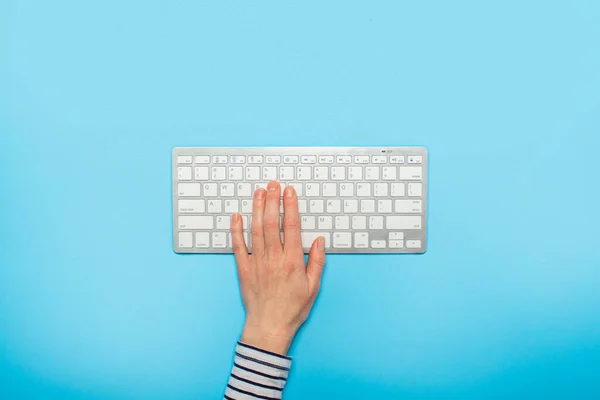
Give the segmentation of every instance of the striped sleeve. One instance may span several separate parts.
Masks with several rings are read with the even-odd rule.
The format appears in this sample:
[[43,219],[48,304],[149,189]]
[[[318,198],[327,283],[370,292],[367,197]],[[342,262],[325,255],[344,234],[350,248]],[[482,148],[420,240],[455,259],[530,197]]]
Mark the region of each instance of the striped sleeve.
[[224,399],[229,400],[281,399],[291,365],[292,359],[289,357],[266,351],[243,343],[238,341],[235,351],[234,364],[225,392]]

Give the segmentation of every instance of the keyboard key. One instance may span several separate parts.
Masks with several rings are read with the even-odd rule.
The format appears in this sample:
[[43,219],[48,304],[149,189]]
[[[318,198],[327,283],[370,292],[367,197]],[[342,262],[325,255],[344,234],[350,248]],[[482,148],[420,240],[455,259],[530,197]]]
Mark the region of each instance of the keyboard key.
[[389,159],[391,164],[403,164],[404,162],[404,156],[390,156],[390,158]]
[[178,156],[177,161],[178,159],[178,164],[192,164],[192,156]]
[[221,156],[213,156],[212,159],[213,164],[227,164],[228,162],[228,157],[223,155]]
[[375,200],[361,200],[361,213],[375,213]]
[[231,197],[235,196],[235,184],[233,183],[221,183],[220,186],[220,193],[221,197]]
[[317,180],[321,181],[328,180],[329,174],[328,175],[329,168],[325,166],[316,166],[318,167],[314,167],[314,179]]
[[327,200],[327,213],[331,214],[334,213],[341,213],[341,200],[337,199],[329,199],[331,200]]
[[229,167],[229,180],[234,181],[243,179],[243,167]]
[[322,200],[311,200],[309,204],[311,213],[316,214],[323,213],[324,211],[324,201]]
[[351,233],[349,232],[337,232],[333,234],[333,247],[336,248],[350,248],[351,246]]
[[365,167],[365,179],[369,181],[378,180],[379,180],[379,167]]
[[212,216],[178,216],[178,228],[184,230],[209,230],[214,228]]
[[358,181],[362,180],[363,174],[363,168],[360,166],[350,166],[352,167],[348,167],[348,179],[352,181]]
[[400,171],[400,180],[421,180],[422,178],[422,167],[399,167]]
[[318,219],[318,229],[323,230],[331,230],[333,227],[333,218],[330,216],[319,216]]
[[345,230],[349,229],[349,217],[347,216],[336,216],[335,219],[335,229],[338,230]]
[[319,156],[319,163],[322,164],[333,164],[334,162],[334,157],[331,155],[321,155],[323,156]]
[[246,180],[254,181],[260,179],[260,167],[246,167]]
[[249,183],[238,183],[237,185],[238,193],[238,197],[251,197],[252,195],[252,185]]
[[210,164],[210,156],[206,155],[195,156],[195,163],[198,164]]
[[207,183],[203,184],[203,196],[206,197],[217,197],[218,195],[218,187],[216,183]]
[[210,246],[210,242],[209,238],[210,236],[209,232],[196,232],[195,235],[195,246],[199,248],[209,248]]
[[386,248],[386,241],[384,240],[372,240],[371,243],[371,247],[380,249],[381,248]]
[[408,196],[411,197],[421,197],[422,195],[422,184],[420,183],[408,183]]
[[179,232],[179,241],[178,246],[181,248],[192,248],[193,246],[193,241],[192,232]]
[[350,214],[354,213],[358,213],[358,200],[352,199],[348,200],[344,200],[344,213]]
[[226,168],[224,167],[212,167],[212,180],[217,181],[222,181],[226,179]]
[[375,164],[383,164],[387,163],[387,156],[383,155],[379,155],[375,156],[372,156],[372,163]]
[[299,163],[299,156],[295,155],[285,155],[283,160],[284,164],[295,164]]
[[306,189],[306,197],[319,197],[320,195],[320,184],[318,183],[306,183],[305,187]]
[[422,156],[408,156],[408,164],[422,164]]
[[335,181],[344,180],[345,180],[345,167],[339,167],[335,166],[337,167],[331,167],[331,179]]
[[391,183],[391,196],[396,197],[404,197],[405,195],[405,184],[403,183]]
[[183,181],[188,181],[192,179],[192,168],[190,167],[178,167],[178,180]]
[[368,164],[370,161],[370,159],[368,155],[358,155],[354,156],[354,163],[357,164]]
[[406,240],[406,247],[409,248],[421,248],[421,240]]
[[245,164],[246,160],[246,157],[244,156],[236,155],[232,155],[231,158],[231,164]]
[[370,197],[371,195],[371,184],[369,183],[357,183],[356,188],[357,186],[357,197]]
[[315,221],[315,217],[313,216],[301,216],[300,219],[301,226],[301,230],[313,230],[316,228]]
[[291,182],[287,185],[294,188],[296,192],[297,196],[302,197],[303,195],[303,183],[295,182]]
[[268,183],[266,182],[258,182],[254,184],[254,189],[255,191],[259,189],[264,189],[266,190]]
[[330,248],[331,244],[330,240],[331,238],[329,232],[301,232],[302,247],[306,248],[310,248],[313,244],[314,240],[321,236],[325,238],[325,248]]
[[355,230],[363,230],[367,229],[367,220],[366,216],[352,216],[352,229]]
[[389,240],[389,248],[403,248],[403,245],[404,241],[402,240]]
[[402,232],[389,232],[389,240],[403,240],[404,238],[404,233]]
[[297,168],[297,179],[302,181],[306,181],[311,179],[312,177],[312,167],[300,166],[298,167]]
[[205,200],[187,200],[180,199],[178,202],[178,213],[205,213]]
[[239,200],[225,200],[224,204],[225,202],[224,212],[228,214],[238,213],[239,211]]
[[399,214],[410,213],[422,213],[422,200],[395,200],[395,212]]
[[388,195],[388,183],[375,183],[374,185],[373,183],[374,195],[376,197],[387,197]]
[[229,230],[231,226],[231,217],[229,216],[217,216],[216,219],[216,229],[225,230]]
[[298,209],[300,214],[304,214],[307,213],[307,200],[305,199],[299,199],[298,202]]
[[422,220],[421,216],[386,216],[386,229],[391,230],[397,229],[401,230],[414,229],[421,229]]
[[262,164],[263,162],[263,156],[259,155],[252,155],[248,157],[248,163],[251,164]]
[[382,167],[382,179],[385,180],[396,180],[397,178],[397,168],[394,166],[390,166],[386,167]]
[[373,230],[384,229],[384,217],[382,216],[370,216],[369,219],[369,229]]
[[386,199],[384,200],[378,200],[377,212],[383,214],[387,214],[392,213],[392,200]]
[[212,247],[215,248],[225,248],[227,245],[227,236],[225,232],[213,232],[212,235]]
[[301,158],[301,163],[304,164],[315,164],[317,159],[316,160],[316,156],[312,155],[302,155]]
[[289,167],[280,167],[279,170],[279,179],[282,181],[286,181],[293,180],[294,178],[294,170],[295,168],[291,166],[287,166]]
[[195,167],[195,179],[199,181],[204,181],[209,180],[209,167]]
[[207,212],[216,214],[218,213],[222,213],[222,200],[218,199],[213,199],[215,200],[208,200],[207,205]]
[[357,248],[368,248],[369,239],[369,235],[368,232],[355,232],[354,235],[354,247]]
[[252,200],[242,200],[241,205],[241,213],[246,214],[251,214],[253,209]]
[[179,183],[178,186],[178,196],[182,197],[199,196],[200,196],[200,189],[201,187],[199,183]]
[[350,164],[352,161],[352,156],[348,155],[338,155],[336,158],[336,162],[339,164]]
[[323,190],[323,194],[322,192],[323,197],[333,197],[337,196],[337,183],[328,182],[322,184]]
[[262,179],[266,181],[268,181],[277,180],[278,176],[278,174],[277,167],[263,167],[263,172]]
[[354,183],[340,183],[340,196],[343,197],[353,197],[354,195]]
[[267,164],[277,164],[281,163],[281,156],[275,155],[267,155],[265,158],[266,165]]

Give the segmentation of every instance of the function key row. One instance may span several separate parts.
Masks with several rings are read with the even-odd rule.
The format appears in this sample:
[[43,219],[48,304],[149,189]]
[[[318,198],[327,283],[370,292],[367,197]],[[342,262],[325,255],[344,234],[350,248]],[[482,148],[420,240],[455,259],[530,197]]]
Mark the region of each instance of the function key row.
[[388,163],[393,164],[422,164],[422,156],[397,156],[377,155],[372,156],[364,155],[339,155],[335,156],[331,155],[323,155],[319,156],[311,155],[284,155],[283,157],[278,155],[252,155],[248,156],[238,155],[216,155],[212,156],[206,155],[193,156],[189,155],[181,155],[177,157],[178,164],[191,164],[195,161],[196,164],[236,164],[279,164],[283,162],[285,164],[343,164],[384,164]]

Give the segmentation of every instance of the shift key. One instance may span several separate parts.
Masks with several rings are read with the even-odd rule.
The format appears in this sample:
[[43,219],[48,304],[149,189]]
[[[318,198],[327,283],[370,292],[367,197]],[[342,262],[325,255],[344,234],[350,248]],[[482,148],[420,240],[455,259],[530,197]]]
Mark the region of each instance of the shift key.
[[386,216],[386,229],[391,230],[417,229],[421,229],[422,220],[421,216]]

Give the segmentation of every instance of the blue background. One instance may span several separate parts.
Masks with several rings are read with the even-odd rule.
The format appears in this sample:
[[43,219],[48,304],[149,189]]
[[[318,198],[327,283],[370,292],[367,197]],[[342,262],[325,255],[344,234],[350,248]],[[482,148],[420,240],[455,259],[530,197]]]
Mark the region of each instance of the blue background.
[[164,0],[160,1],[56,1],[2,0],[0,8],[0,398],[209,399],[222,396],[243,319],[233,256],[180,256],[172,253],[170,151],[177,145],[428,145],[430,153],[430,250],[423,256],[329,256],[321,294],[313,313],[291,350],[296,362],[286,391],[286,399],[367,398],[441,399],[536,398],[600,398],[600,257],[598,253],[600,205],[600,4],[593,1],[313,2]]

